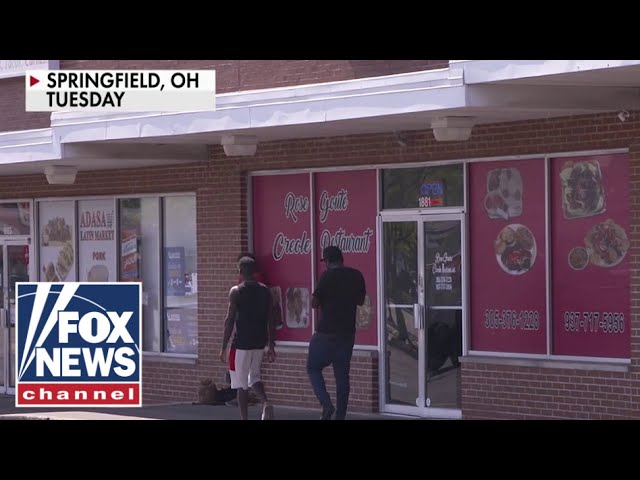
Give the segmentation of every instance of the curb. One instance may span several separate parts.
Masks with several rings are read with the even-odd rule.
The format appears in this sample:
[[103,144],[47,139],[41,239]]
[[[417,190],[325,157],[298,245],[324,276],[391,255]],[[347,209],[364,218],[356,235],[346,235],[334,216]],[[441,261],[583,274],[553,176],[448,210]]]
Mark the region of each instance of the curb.
[[15,414],[7,414],[5,415],[0,415],[0,421],[5,420],[51,420],[51,418],[46,416],[33,415]]

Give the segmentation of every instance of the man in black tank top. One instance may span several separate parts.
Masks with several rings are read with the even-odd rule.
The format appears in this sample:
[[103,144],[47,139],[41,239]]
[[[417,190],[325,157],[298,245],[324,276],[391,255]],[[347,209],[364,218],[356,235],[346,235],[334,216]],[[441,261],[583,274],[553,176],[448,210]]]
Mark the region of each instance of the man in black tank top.
[[[267,358],[270,363],[275,358],[274,345],[274,328],[271,304],[272,300],[271,292],[265,285],[254,280],[256,269],[256,262],[252,258],[244,257],[239,261],[239,270],[244,281],[230,290],[228,311],[224,326],[223,340],[220,358],[223,363],[228,362],[231,380],[231,388],[237,389],[241,420],[248,420],[248,389],[253,387],[263,403],[263,420],[273,419],[273,408],[268,402],[264,386],[259,376],[265,349],[268,345]],[[228,353],[227,347],[235,325],[235,334]]]
[[[313,293],[312,306],[320,309],[319,320],[316,325],[316,330],[310,342],[307,363],[307,372],[315,394],[323,409],[321,419],[330,420],[334,413],[336,420],[345,420],[350,390],[350,366],[355,337],[357,307],[364,304],[366,293],[364,277],[359,270],[344,266],[342,252],[337,246],[329,246],[324,249],[322,260],[327,264],[327,269],[320,278]],[[322,370],[332,364],[336,383],[336,407],[334,408],[326,388]]]

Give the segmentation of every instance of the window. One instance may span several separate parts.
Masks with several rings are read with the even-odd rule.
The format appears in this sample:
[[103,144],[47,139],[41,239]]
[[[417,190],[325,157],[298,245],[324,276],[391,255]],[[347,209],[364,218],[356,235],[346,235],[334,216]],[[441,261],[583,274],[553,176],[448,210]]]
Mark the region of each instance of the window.
[[253,253],[265,275],[265,281],[271,289],[275,305],[276,319],[276,340],[280,342],[308,342],[313,334],[314,311],[311,307],[313,286],[326,270],[326,265],[321,261],[322,249],[330,245],[340,246],[347,264],[360,270],[364,276],[367,293],[363,305],[357,309],[355,345],[362,346],[377,346],[377,276],[376,249],[377,177],[375,169],[365,170],[256,176],[252,178]]
[[132,198],[119,200],[120,226],[120,281],[142,282],[143,324],[143,351],[162,352],[162,316],[160,312],[161,298],[160,291],[160,245],[159,198]]
[[433,166],[413,168],[399,168],[382,170],[382,209],[392,209],[450,207],[462,207],[464,203],[464,177],[462,163],[453,165]]
[[630,320],[629,155],[623,154],[585,157],[554,158],[547,162],[543,159],[475,163],[470,166],[470,186],[469,195],[471,300],[470,304],[471,350],[590,357],[630,358]]
[[30,210],[31,206],[29,202],[13,202],[9,203],[0,203],[0,235],[24,235],[30,233]]
[[50,282],[76,282],[76,246],[75,225],[75,201],[51,201],[39,203],[39,277],[41,281]]
[[551,310],[554,320],[552,353],[562,355],[630,358],[630,250],[629,179],[630,171],[629,156],[624,154],[552,159],[550,168],[551,180],[551,245],[553,257],[552,279],[553,291]]
[[[196,195],[167,195],[136,198],[102,198],[42,201],[38,203],[39,259],[39,280],[50,282],[142,282],[143,327],[143,350],[149,352],[197,354],[197,290]],[[12,227],[13,234],[23,222],[28,229],[29,219],[29,204],[9,204],[3,215],[0,207],[0,221]]]
[[83,282],[111,282],[116,281],[117,273],[117,257],[115,229],[115,203],[113,198],[107,199],[83,200],[78,202],[78,233],[79,237],[78,246],[79,280]]
[[196,196],[173,196],[163,198],[163,219],[164,233],[163,237],[164,291],[165,335],[165,351],[173,353],[181,353],[196,354],[198,342],[197,313],[197,257],[196,234]]

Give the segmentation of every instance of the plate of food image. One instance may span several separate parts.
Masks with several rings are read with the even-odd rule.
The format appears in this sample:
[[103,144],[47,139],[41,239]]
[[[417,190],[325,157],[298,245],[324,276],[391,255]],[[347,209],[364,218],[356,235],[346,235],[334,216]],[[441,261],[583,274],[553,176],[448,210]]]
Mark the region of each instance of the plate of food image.
[[590,252],[584,247],[579,246],[571,249],[568,256],[568,262],[570,267],[575,270],[582,270],[588,266],[590,258]]
[[585,245],[590,254],[590,263],[595,266],[609,268],[618,265],[625,257],[630,247],[630,242],[624,229],[610,218],[604,222],[594,225],[585,237]]
[[535,239],[529,228],[521,224],[512,224],[503,228],[499,233],[494,243],[494,252],[496,256],[496,260],[503,271],[511,275],[521,275],[527,273],[533,266],[536,260],[537,250]]
[[523,184],[521,174],[517,168],[500,168],[491,170],[487,174],[487,190],[484,202],[484,206],[489,218],[494,219],[502,219],[507,220],[521,215],[523,210]]
[[370,324],[372,310],[371,299],[368,294],[366,296],[363,305],[357,307],[356,326],[357,329],[367,329]]
[[286,294],[286,326],[289,328],[306,328],[309,324],[309,290],[306,288],[288,288]]
[[579,161],[575,162],[570,160],[565,162],[560,173],[560,177],[562,186],[562,202],[564,217],[570,219],[587,217],[599,214],[605,212],[605,195],[602,174],[600,168],[600,164],[596,161]]

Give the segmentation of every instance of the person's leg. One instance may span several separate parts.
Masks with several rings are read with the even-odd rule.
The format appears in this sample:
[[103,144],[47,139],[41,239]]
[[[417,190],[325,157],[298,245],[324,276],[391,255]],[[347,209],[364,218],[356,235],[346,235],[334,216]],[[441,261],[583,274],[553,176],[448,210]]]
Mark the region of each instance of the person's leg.
[[230,366],[233,362],[234,369],[231,373],[231,387],[237,389],[237,397],[241,420],[248,420],[248,381],[250,356],[248,355],[248,351],[234,349],[229,353],[234,355],[232,363],[230,358]]
[[248,420],[248,389],[238,388],[237,391],[237,396],[240,413],[241,420]]
[[346,416],[350,391],[350,366],[353,349],[353,343],[349,340],[339,339],[336,344],[335,353],[333,361],[333,369],[336,382],[336,420],[344,420]]
[[314,334],[310,342],[307,363],[307,371],[310,382],[316,397],[323,408],[322,419],[330,419],[335,410],[328,392],[326,386],[322,371],[326,367],[331,363],[331,347],[329,338],[321,334]]
[[261,420],[273,420],[273,408],[271,404],[269,404],[264,384],[261,380],[261,368],[264,355],[264,350],[253,350],[249,352],[251,357],[249,372],[249,386],[254,389],[260,400],[263,406],[263,410]]

